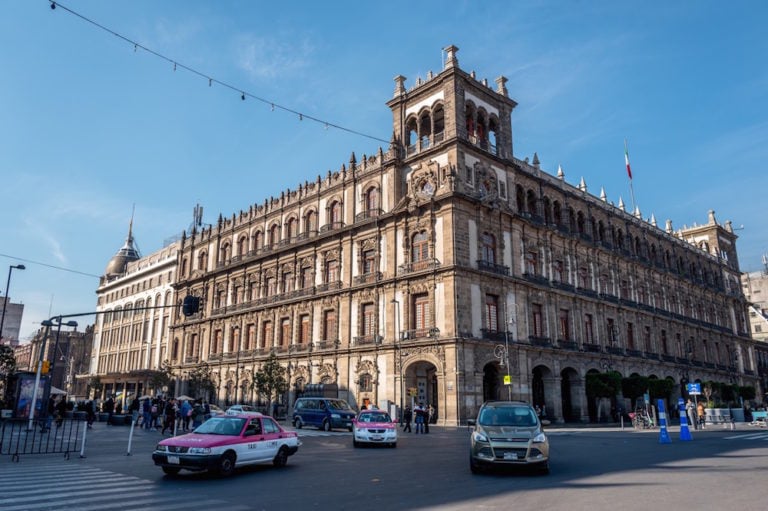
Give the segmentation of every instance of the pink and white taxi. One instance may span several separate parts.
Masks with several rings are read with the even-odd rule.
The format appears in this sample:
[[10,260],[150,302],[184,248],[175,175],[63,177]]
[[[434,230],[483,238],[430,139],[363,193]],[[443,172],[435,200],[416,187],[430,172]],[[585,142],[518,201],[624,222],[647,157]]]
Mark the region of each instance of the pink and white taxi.
[[353,446],[356,447],[363,443],[388,445],[393,448],[397,446],[397,423],[393,422],[389,414],[383,410],[375,409],[361,411],[353,421]]
[[160,466],[165,474],[175,475],[182,469],[193,471],[208,470],[225,476],[233,473],[235,468],[247,465],[271,462],[279,468],[287,463],[288,457],[296,453],[301,443],[296,433],[284,430],[272,417],[250,412],[246,414],[217,415],[209,419],[191,433],[162,440],[157,446],[152,456],[155,465]]

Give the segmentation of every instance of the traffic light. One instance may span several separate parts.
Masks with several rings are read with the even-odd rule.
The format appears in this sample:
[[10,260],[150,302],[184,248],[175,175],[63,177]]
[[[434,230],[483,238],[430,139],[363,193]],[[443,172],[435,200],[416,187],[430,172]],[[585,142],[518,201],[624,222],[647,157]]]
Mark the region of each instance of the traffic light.
[[199,312],[200,304],[200,298],[192,295],[187,295],[183,301],[182,307],[182,311],[185,316],[190,316],[195,314]]
[[44,374],[48,374],[48,373],[50,369],[50,361],[46,360],[43,360],[42,363],[41,373]]

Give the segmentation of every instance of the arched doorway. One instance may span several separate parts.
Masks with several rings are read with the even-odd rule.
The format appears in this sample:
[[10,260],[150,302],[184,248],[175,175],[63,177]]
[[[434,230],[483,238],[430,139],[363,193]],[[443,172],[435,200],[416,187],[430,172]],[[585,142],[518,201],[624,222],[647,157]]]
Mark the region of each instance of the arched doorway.
[[431,362],[425,361],[416,361],[406,366],[404,370],[404,380],[406,391],[406,400],[405,405],[412,408],[421,403],[425,407],[432,406],[433,410],[432,423],[437,422],[438,418],[443,419],[445,414],[440,405],[442,397],[438,390],[438,383],[437,368]]
[[497,362],[492,362],[485,365],[483,369],[483,401],[505,399],[506,397],[501,395],[500,374],[499,366]]
[[556,394],[556,389],[552,388],[553,382],[552,372],[547,366],[540,365],[533,368],[531,384],[532,400],[532,405],[540,408],[542,412],[542,417],[550,417],[555,410],[555,403],[551,400]]
[[581,401],[579,397],[582,391],[578,373],[575,369],[570,367],[561,370],[561,400],[563,420],[567,422],[575,422],[580,420],[581,416]]

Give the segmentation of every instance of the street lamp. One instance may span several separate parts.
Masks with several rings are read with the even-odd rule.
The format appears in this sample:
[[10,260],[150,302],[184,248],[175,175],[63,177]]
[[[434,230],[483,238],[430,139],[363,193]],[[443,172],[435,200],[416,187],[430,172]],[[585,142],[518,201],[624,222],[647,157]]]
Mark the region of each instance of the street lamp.
[[396,340],[398,346],[400,387],[400,413],[402,418],[404,407],[404,383],[402,363],[402,351],[400,329],[400,303],[396,298],[392,298],[389,303],[396,305],[396,313],[394,316]]
[[50,331],[50,327],[54,325],[51,320],[45,320],[40,323],[45,329],[42,340],[39,354],[35,381],[30,409],[28,426],[28,430],[32,430],[35,411],[38,394],[38,389],[40,382],[45,350],[45,345]]
[[[51,383],[53,383],[55,376],[54,370],[57,357],[57,353],[60,333],[62,326],[74,327],[75,329],[78,325],[77,321],[71,320],[65,323],[61,322],[61,317],[55,318],[57,329],[54,346],[52,358],[50,366],[49,371],[51,375]],[[70,337],[70,343],[72,342]]]
[[7,303],[9,299],[9,289],[11,278],[12,270],[14,269],[25,270],[25,266],[22,264],[17,265],[11,265],[9,268],[7,283],[5,290],[5,295],[3,303],[2,315],[0,319],[0,340],[3,336],[3,329],[6,312]]

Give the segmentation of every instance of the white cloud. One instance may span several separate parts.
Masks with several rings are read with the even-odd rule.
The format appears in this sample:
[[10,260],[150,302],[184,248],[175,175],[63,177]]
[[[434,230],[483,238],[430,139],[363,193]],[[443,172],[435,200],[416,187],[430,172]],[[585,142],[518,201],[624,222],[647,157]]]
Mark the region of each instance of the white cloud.
[[282,74],[289,74],[309,66],[314,53],[314,47],[307,39],[295,41],[291,37],[284,41],[278,38],[260,37],[252,35],[241,35],[235,40],[237,60],[237,65],[248,73],[255,80],[270,79]]

